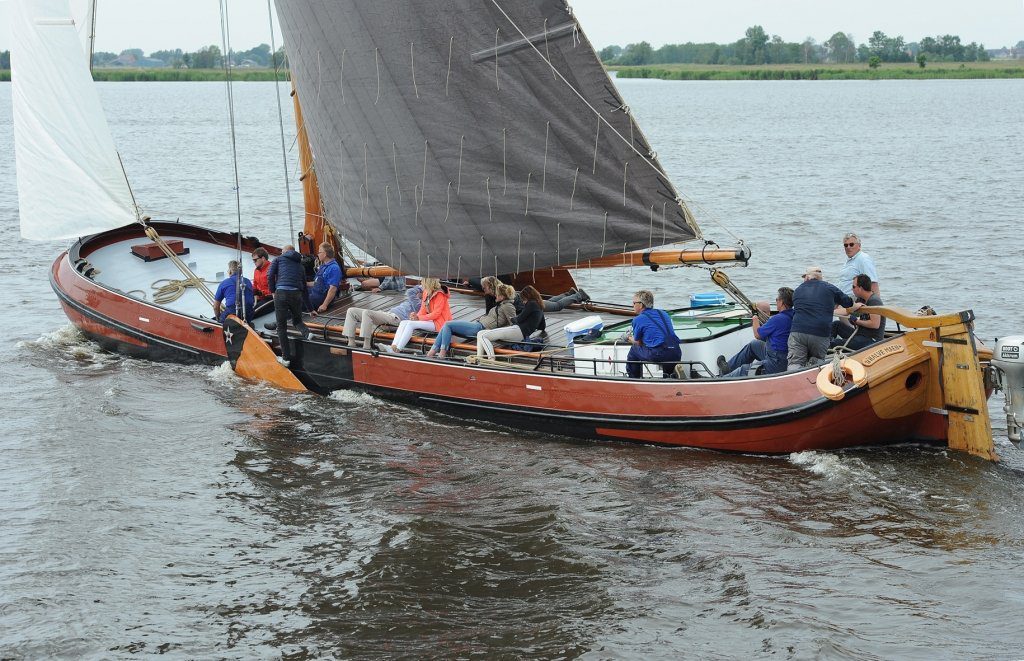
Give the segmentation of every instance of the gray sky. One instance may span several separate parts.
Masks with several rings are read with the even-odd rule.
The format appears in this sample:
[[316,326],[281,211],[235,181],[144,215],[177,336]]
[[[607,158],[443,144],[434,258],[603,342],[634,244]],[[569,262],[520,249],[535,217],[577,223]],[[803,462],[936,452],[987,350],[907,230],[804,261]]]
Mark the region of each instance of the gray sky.
[[[1013,45],[1024,38],[1024,0],[756,0],[576,0],[571,3],[586,33],[597,48],[612,44],[621,45],[646,40],[656,47],[665,43],[700,42],[733,42],[742,36],[745,29],[755,23],[788,41],[800,41],[809,36],[823,42],[836,31],[851,32],[858,43],[864,43],[875,29],[891,35],[903,35],[908,42],[943,33],[959,34],[964,42],[978,41],[990,48]],[[177,0],[168,3],[149,0],[99,0],[97,50],[118,52],[129,47],[147,51],[178,48],[191,52],[205,45],[221,43],[217,0]],[[229,0],[232,47],[243,50],[260,43],[270,43],[266,0]],[[10,47],[5,21],[0,21],[0,51]],[[83,17],[86,0],[70,0],[76,17]]]

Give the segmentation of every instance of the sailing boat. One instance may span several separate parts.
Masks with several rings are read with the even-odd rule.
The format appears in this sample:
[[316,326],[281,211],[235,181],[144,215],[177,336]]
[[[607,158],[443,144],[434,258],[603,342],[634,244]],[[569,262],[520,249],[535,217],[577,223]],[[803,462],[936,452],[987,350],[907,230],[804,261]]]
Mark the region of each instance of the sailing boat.
[[[743,263],[751,256],[746,248],[664,248],[703,237],[692,213],[674,188],[566,4],[557,0],[338,1],[281,0],[276,4],[292,68],[306,210],[305,236],[341,245],[352,244],[390,266],[373,271],[353,266],[347,274],[406,274],[452,281],[491,275],[552,294],[572,284],[571,268]],[[280,338],[231,317],[222,327],[193,306],[145,301],[129,288],[178,259],[196,273],[206,273],[234,249],[251,253],[259,244],[236,235],[150,221],[172,249],[138,245],[146,235],[123,214],[56,259],[52,281],[70,318],[91,336],[119,349],[178,359],[215,360],[226,354],[240,373],[323,392],[341,388],[359,389],[463,417],[585,438],[771,454],[912,441],[939,443],[995,460],[983,375],[989,355],[974,342],[972,312],[926,317],[879,309],[902,327],[883,341],[826,368],[738,379],[627,379],[619,331],[629,313],[622,306],[586,304],[549,320],[547,349],[537,353],[506,347],[495,361],[438,360],[422,354],[432,338],[415,340],[416,352],[394,354],[348,347],[341,332],[348,306],[388,308],[395,300],[383,294],[351,293],[307,324],[315,331],[309,339],[293,338],[296,358],[286,373],[267,357]],[[717,376],[713,356],[730,354],[747,339],[751,311],[742,304],[673,311],[672,320],[683,340],[683,373]],[[585,341],[572,337],[573,322],[596,311],[612,318]],[[476,314],[481,302],[467,289],[452,300],[456,317]],[[713,279],[741,302],[748,302],[720,268]],[[158,317],[160,330],[129,318]],[[178,351],[156,355],[169,341]]]

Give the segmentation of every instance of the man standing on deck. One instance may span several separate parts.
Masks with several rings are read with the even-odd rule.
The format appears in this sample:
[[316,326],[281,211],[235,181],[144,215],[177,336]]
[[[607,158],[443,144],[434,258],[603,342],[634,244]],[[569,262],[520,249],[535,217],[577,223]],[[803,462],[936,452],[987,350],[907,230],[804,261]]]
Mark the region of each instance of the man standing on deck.
[[313,282],[308,283],[310,300],[314,315],[318,312],[322,313],[326,311],[335,298],[341,286],[342,278],[341,267],[335,259],[335,252],[333,246],[325,242],[320,245],[318,255],[321,264],[317,271]]
[[309,337],[309,331],[302,321],[303,294],[305,290],[304,273],[301,258],[292,245],[284,245],[282,254],[271,265],[268,275],[269,288],[273,295],[277,330],[282,354],[278,359],[285,367],[289,366],[292,356],[290,344],[287,333],[287,323],[290,316],[294,325],[304,337]]
[[875,295],[879,294],[879,283],[874,261],[869,255],[861,250],[861,241],[855,232],[847,232],[843,238],[843,246],[847,259],[839,273],[840,290],[848,296],[853,296],[852,285],[852,280],[860,274],[865,274],[872,280],[871,290]]
[[820,267],[812,266],[807,268],[803,276],[804,281],[794,292],[793,298],[794,314],[788,341],[788,370],[795,370],[803,368],[825,358],[831,335],[831,323],[834,310],[838,305],[856,311],[862,304],[854,304],[852,298],[841,291],[834,285],[823,280],[823,275]]

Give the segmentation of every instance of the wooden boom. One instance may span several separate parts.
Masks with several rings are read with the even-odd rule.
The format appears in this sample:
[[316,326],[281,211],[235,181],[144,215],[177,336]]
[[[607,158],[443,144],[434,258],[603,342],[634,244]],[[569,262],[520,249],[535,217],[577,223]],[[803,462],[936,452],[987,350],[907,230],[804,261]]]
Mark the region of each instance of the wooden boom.
[[[622,253],[586,260],[576,264],[566,264],[561,268],[602,268],[626,266],[646,266],[656,269],[661,266],[672,266],[684,264],[708,264],[739,261],[745,264],[749,261],[751,254],[749,248],[743,246],[735,249],[712,248],[680,250],[664,250]],[[346,268],[346,277],[382,277],[402,275],[398,270],[384,266]]]

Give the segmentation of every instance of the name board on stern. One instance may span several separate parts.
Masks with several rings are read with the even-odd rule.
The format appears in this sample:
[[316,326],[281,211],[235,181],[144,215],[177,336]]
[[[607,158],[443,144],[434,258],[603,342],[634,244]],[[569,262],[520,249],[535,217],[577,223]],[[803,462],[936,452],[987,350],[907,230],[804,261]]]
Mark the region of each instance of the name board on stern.
[[905,347],[901,344],[890,344],[877,348],[859,359],[864,366],[869,366],[888,356],[905,351]]

